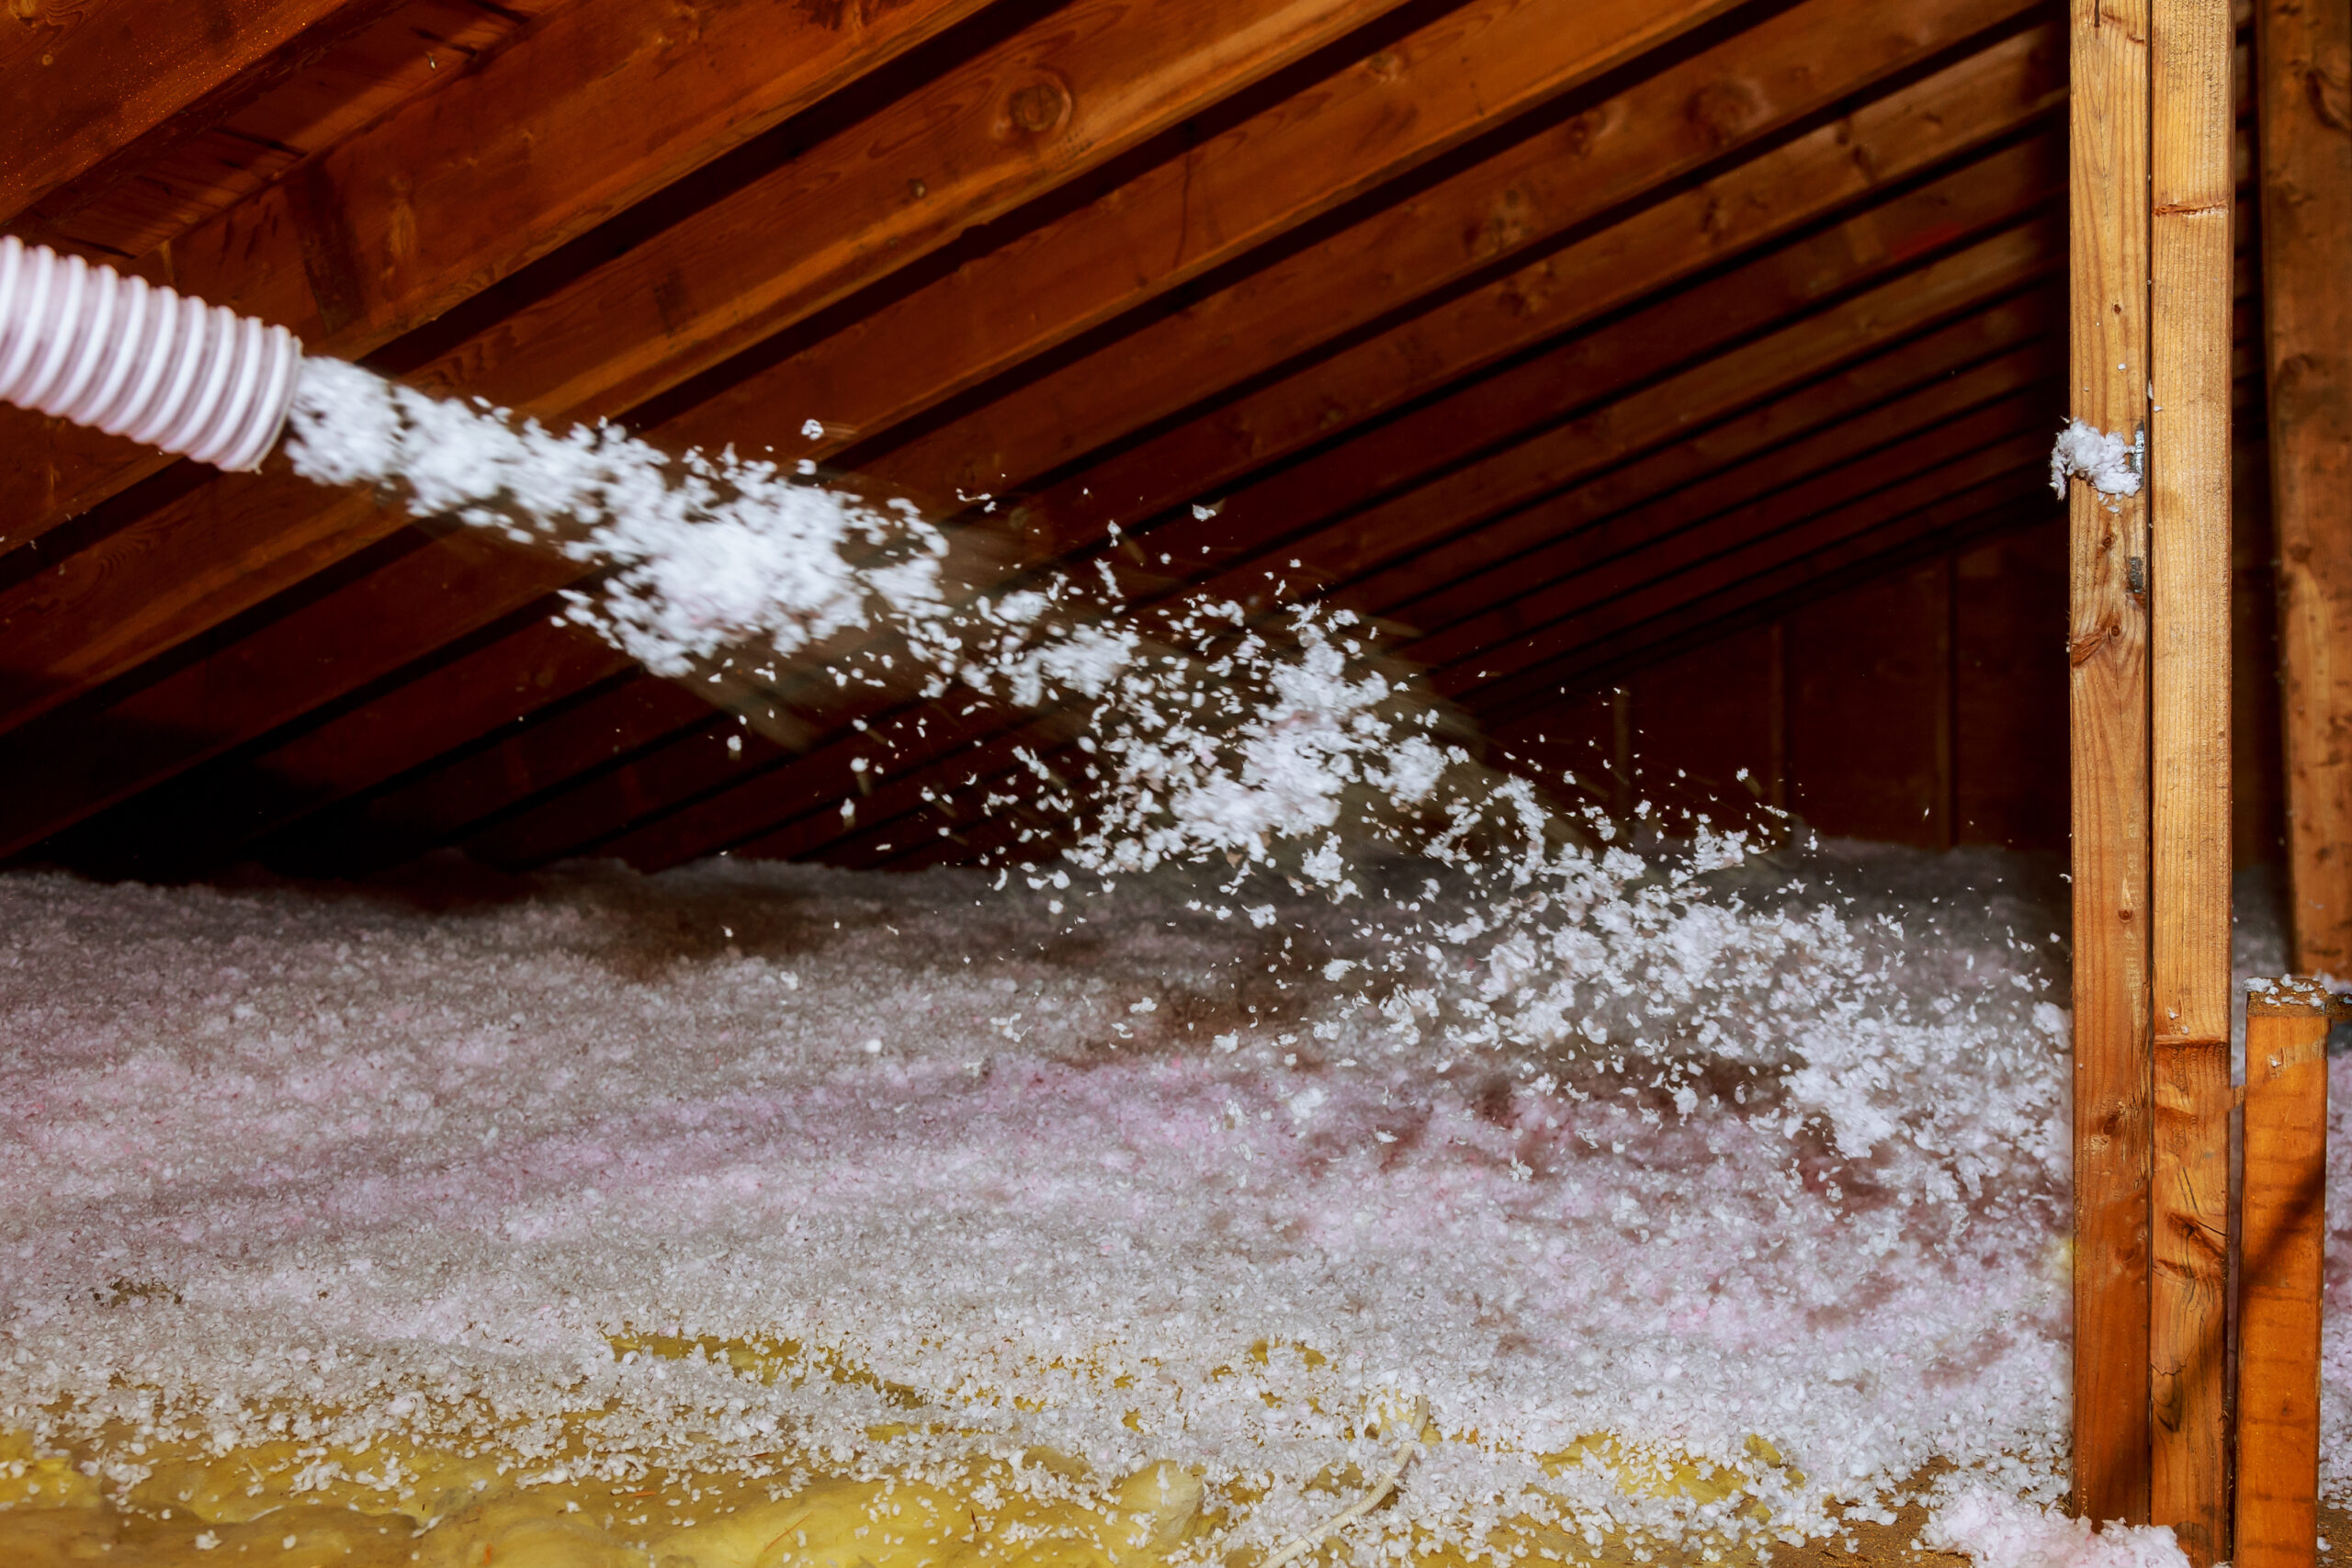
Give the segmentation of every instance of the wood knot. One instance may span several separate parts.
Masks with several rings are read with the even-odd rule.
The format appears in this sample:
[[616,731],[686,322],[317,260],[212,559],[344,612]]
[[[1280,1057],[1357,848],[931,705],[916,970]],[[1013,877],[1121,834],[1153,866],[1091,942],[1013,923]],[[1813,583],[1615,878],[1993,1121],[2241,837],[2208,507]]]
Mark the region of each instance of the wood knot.
[[1003,125],[1010,133],[1039,139],[1060,130],[1069,120],[1073,107],[1071,94],[1064,82],[1047,73],[1015,89],[1006,98]]
[[1692,95],[1686,111],[1691,122],[1703,130],[1717,146],[1726,145],[1753,126],[1759,111],[1755,93],[1747,84],[1734,79],[1710,83]]
[[2092,630],[2071,638],[2068,646],[2070,666],[2079,667],[2088,661],[2119,635],[2118,626],[2111,620],[2103,623]]

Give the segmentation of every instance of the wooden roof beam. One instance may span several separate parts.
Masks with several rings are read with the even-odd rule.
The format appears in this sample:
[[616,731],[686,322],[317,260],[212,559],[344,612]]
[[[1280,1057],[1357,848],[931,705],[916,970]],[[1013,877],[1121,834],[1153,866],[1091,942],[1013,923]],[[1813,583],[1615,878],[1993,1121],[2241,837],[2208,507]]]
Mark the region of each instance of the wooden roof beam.
[[2040,31],[2012,38],[1815,131],[1754,157],[1688,191],[1637,209],[1607,230],[1575,242],[1368,339],[1061,477],[1026,503],[1047,553],[1095,546],[1114,518],[1131,528],[1194,499],[1230,498],[1237,484],[1357,424],[1368,424],[1475,372],[1556,340],[1577,325],[1799,229],[1888,182],[1914,176],[2046,111],[2059,90],[2052,38]]
[[[428,655],[428,669],[404,671],[340,699],[280,739],[272,736],[134,795],[72,829],[55,843],[57,857],[74,863],[132,863],[153,874],[199,874],[230,863],[255,840],[283,836],[292,825],[354,795],[374,793],[419,770],[442,767],[508,739],[549,712],[596,700],[598,688],[634,670],[633,660],[569,622],[554,623],[560,601],[537,601],[509,618],[523,624]],[[381,837],[407,841],[408,836],[389,829]]]
[[565,791],[683,737],[707,736],[726,720],[700,694],[678,683],[633,677],[618,681],[581,701],[540,712],[492,743],[422,761],[387,789],[361,793],[277,831],[264,841],[264,859],[342,874],[396,863],[514,813],[537,798]]
[[1882,352],[1773,400],[1659,448],[1514,513],[1457,535],[1430,557],[1431,570],[1418,570],[1420,558],[1407,558],[1345,585],[1351,602],[1390,606],[1384,614],[1419,631],[1436,632],[1499,598],[1519,561],[1548,576],[1582,531],[1639,509],[1662,508],[1661,516],[1690,519],[1776,485],[1781,473],[1814,460],[1813,453],[1866,446],[1858,434],[1880,414],[1918,403],[1964,408],[1983,386],[2010,390],[2046,370],[2064,302],[2045,285],[2038,286],[1921,335],[1894,338]]
[[[154,259],[153,272],[185,292],[292,328],[312,351],[356,359],[978,11],[984,0],[920,0],[881,8],[775,6],[768,0],[707,0],[688,13],[636,0],[576,0],[543,17],[520,39],[176,240]],[[18,457],[0,470],[0,548],[23,545],[171,461],[147,448],[10,407],[0,407],[0,447]],[[180,6],[191,25],[206,12]]]
[[[788,810],[800,794],[837,789],[846,779],[832,779],[824,784],[758,777],[771,767],[806,767],[752,735],[741,757],[707,757],[707,776],[680,786],[699,798],[646,829],[640,844],[625,851],[633,857],[653,852],[662,864],[724,847],[762,812]],[[1929,380],[1928,399],[1971,398],[1977,384],[1963,377],[1953,382],[1942,378],[1991,353],[1996,371],[2032,354],[1998,355],[1998,350],[2029,335],[2049,312],[2022,301],[1996,309],[1939,331],[1929,342],[1890,345],[1873,365],[1881,367],[1876,377],[1851,372],[1831,387],[1849,401],[1878,400],[1894,389]],[[546,787],[549,774],[537,769],[464,766],[466,781],[435,790],[447,807],[473,815],[444,815],[434,829],[423,829],[431,816],[403,818],[403,828],[427,832],[423,841],[437,841],[521,796],[505,793],[508,781],[532,780],[531,793]],[[1691,460],[1687,446],[1662,451],[1657,490],[1706,470]],[[605,763],[614,753],[604,742],[602,726],[589,725],[581,731],[577,765],[584,769]],[[828,715],[837,732],[853,717],[878,718],[888,705],[871,700]],[[1785,404],[1776,401],[1747,422],[1765,434],[1787,430],[1790,418],[1777,413]],[[546,756],[539,737],[527,730],[501,744],[509,749]],[[566,848],[574,852],[595,838],[595,829],[581,828],[575,818]],[[1351,600],[1370,606],[1395,607],[1395,597],[1359,592]],[[1713,381],[1705,367],[1689,373],[1694,397]],[[877,755],[892,755],[900,743],[885,738],[865,749]],[[642,779],[631,785],[640,811],[652,797]],[[1850,427],[1836,424],[1826,433],[1831,439],[1849,439]],[[1724,476],[1726,482],[1747,480],[1746,470],[1733,467]],[[1816,423],[1837,412],[1835,406],[1806,416]],[[379,829],[352,825],[352,834],[362,837]],[[1702,401],[1694,408],[1695,417],[1705,418]],[[1001,715],[992,724],[1009,722]],[[1846,353],[1841,344],[1832,353]]]
[[2049,525],[2054,519],[2038,497],[2007,500],[2005,487],[1986,491],[1984,508],[1960,516],[1946,510],[1909,519],[1776,570],[1684,604],[1521,678],[1509,691],[1482,699],[1477,714],[1488,731],[1523,738],[1527,728],[1560,712],[1560,704],[1589,696],[1594,684],[1611,682],[1731,631],[1747,627],[1950,550],[1967,549],[1998,534]]
[[[1683,538],[1720,535],[1733,520],[1748,519],[1760,527],[1797,521],[1905,475],[1928,448],[1958,450],[2052,423],[2051,358],[2046,342],[2028,345],[1984,367],[1930,383],[1916,392],[1692,486],[1559,535],[1555,543],[1417,599],[1384,607],[1382,614],[1426,633],[1400,649],[1402,655],[1435,666],[1475,656],[1544,624],[1567,607],[1609,594],[1607,581],[1627,562],[1671,558]],[[1430,552],[1431,581],[1442,581],[1448,566],[1442,549]],[[1348,593],[1350,603],[1373,604],[1366,594]]]
[[104,180],[111,171],[130,169],[176,141],[209,124],[319,51],[391,7],[396,0],[251,0],[223,7],[151,4],[139,0],[92,0],[81,6],[18,10],[0,29],[0,224],[8,223],[71,183]]
[[[1567,16],[1548,0],[1506,0],[1450,12],[1126,181],[1088,204],[1040,224],[727,388],[668,427],[673,441],[772,440],[779,457],[831,458],[852,446],[866,446],[899,423],[1218,266],[1727,11],[1733,0],[1592,0]],[[828,433],[812,439],[781,411],[807,411]]]
[[1587,541],[1595,557],[1584,569],[1499,602],[1441,633],[1407,645],[1407,655],[1430,667],[1436,689],[1456,696],[1485,678],[1510,673],[1548,657],[1566,641],[1591,641],[1590,624],[1615,621],[1618,603],[1720,560],[1834,543],[1892,511],[1907,515],[1943,489],[1958,489],[2030,462],[2037,439],[2046,465],[2050,400],[2034,389],[2009,396],[1781,491],[1682,528],[1648,530],[1638,514]]
[[114,804],[345,695],[416,658],[526,605],[551,586],[543,579],[537,591],[500,597],[496,589],[512,582],[518,547],[481,530],[463,530],[418,543],[353,581],[294,599],[287,611],[207,656],[185,662],[103,705],[80,705],[0,737],[0,773],[20,784],[0,795],[0,856],[13,854]]
[[[1182,519],[1138,536],[1142,549],[1184,561],[1235,561],[1210,582],[1211,591],[1246,599],[1261,592],[1268,570],[1304,571],[1315,582],[1340,584],[1442,540],[1478,519],[1506,514],[1671,440],[1713,411],[1719,416],[1869,352],[1890,336],[1910,334],[2013,290],[2061,260],[2053,220],[2016,221],[2052,193],[2036,159],[2004,155],[1628,319],[1319,454],[1255,487],[1231,494],[1214,519]],[[1890,270],[1891,255],[1853,248],[1883,231],[1976,234],[2001,224],[1991,235],[1868,288]],[[1701,355],[1802,310],[1814,299],[1860,287],[1863,292],[1710,359]],[[1593,400],[1562,421],[1563,385]]]

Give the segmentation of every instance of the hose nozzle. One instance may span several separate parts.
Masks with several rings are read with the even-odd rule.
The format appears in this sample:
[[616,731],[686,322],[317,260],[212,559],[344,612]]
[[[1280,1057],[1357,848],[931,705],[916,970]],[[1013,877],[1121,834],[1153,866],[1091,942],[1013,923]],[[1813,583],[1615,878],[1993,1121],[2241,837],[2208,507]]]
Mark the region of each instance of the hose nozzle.
[[255,469],[276,442],[293,396],[302,352],[291,333],[39,246],[0,236],[0,400],[236,471]]

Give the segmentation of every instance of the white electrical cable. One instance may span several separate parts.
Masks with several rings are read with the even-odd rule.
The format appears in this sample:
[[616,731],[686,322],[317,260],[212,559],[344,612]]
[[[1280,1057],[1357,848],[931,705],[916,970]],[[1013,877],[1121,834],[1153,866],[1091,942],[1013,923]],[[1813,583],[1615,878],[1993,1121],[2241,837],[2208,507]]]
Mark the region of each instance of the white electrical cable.
[[291,402],[301,358],[300,344],[287,331],[38,246],[0,236],[0,400],[236,471],[254,469],[275,444]]

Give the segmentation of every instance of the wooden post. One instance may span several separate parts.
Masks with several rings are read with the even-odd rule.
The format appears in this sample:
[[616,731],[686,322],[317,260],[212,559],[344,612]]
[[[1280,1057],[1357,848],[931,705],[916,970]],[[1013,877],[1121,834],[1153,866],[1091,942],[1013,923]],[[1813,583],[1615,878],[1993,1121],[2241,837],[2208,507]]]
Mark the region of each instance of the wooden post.
[[2263,277],[2273,512],[2277,535],[2293,966],[2352,975],[2352,19],[2342,0],[2257,0],[2256,84],[2259,122]]
[[2319,1392],[2326,1164],[2328,996],[2315,982],[2290,980],[2249,996],[2240,1291],[2239,1422],[2235,1562],[2242,1568],[2312,1568],[2316,1562]]
[[2150,551],[2154,1142],[2149,1324],[2152,1412],[2150,1521],[2171,1526],[2195,1568],[2208,1568],[2229,1556],[2224,1337],[2226,1328],[2232,834],[2230,730],[2233,27],[2229,0],[2154,0],[2150,37],[2151,101]]
[[[2107,498],[2078,479],[2070,486],[2070,684],[2073,840],[2075,1264],[2073,1408],[2075,1506],[2085,1517],[2145,1523],[2149,1513],[2148,1217],[2151,1089],[2147,894],[2149,797],[2145,493]],[[2147,404],[2149,39],[2148,0],[2070,0],[2070,403],[2074,417],[2129,438],[2144,434]]]

